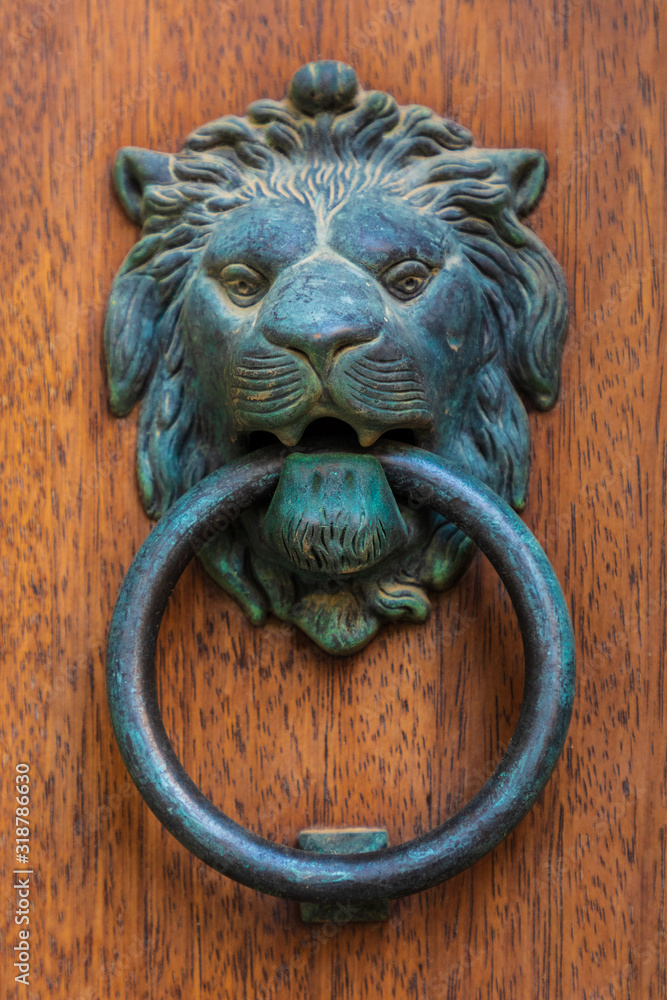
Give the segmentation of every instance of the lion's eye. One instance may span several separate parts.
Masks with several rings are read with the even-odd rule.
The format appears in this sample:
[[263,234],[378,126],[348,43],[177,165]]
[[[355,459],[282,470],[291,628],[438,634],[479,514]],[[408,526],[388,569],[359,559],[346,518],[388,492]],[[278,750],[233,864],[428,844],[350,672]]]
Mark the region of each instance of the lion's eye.
[[386,288],[397,297],[405,300],[413,298],[421,292],[431,276],[431,270],[420,261],[406,260],[393,265],[384,272],[382,280]]
[[220,274],[220,281],[230,299],[237,305],[247,307],[253,305],[260,300],[267,290],[268,284],[265,278],[259,272],[244,264],[235,263],[226,266]]

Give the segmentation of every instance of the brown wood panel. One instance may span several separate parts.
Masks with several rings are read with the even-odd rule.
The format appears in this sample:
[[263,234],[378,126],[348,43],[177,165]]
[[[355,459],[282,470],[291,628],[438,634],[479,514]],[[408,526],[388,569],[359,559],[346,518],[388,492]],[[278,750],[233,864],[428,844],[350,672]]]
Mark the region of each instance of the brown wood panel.
[[[285,0],[147,0],[46,0],[3,6],[0,59],[3,66],[1,219],[0,462],[2,629],[0,894],[7,926],[0,977],[8,997],[119,1000],[178,998],[515,1000],[656,1000],[667,997],[664,957],[666,808],[663,669],[665,660],[667,419],[663,411],[665,240],[665,102],[664,7],[639,0],[494,0],[361,0],[308,4]],[[297,906],[243,889],[205,868],[164,832],[129,783],[111,734],[102,678],[105,633],[120,581],[148,528],[134,482],[134,416],[121,422],[108,415],[101,348],[103,310],[114,272],[136,235],[110,192],[109,171],[116,148],[127,143],[175,150],[192,127],[264,95],[279,97],[297,65],[320,56],[353,61],[363,83],[456,115],[484,144],[542,147],[552,163],[550,187],[533,225],[564,267],[573,305],[560,400],[552,414],[532,416],[533,469],[526,520],[545,546],[562,580],[575,625],[580,665],[577,701],[566,753],[533,814],[492,855],[450,883],[394,905],[387,925],[312,928],[299,923]],[[256,631],[197,567],[179,585],[161,635],[162,697],[168,728],[191,773],[218,804],[250,828],[287,842],[312,824],[387,825],[394,843],[442,820],[482,785],[509,739],[520,702],[523,659],[511,608],[491,569],[479,558],[461,586],[439,599],[426,627],[391,627],[363,653],[343,661],[327,658],[299,634],[277,623]],[[15,764],[31,762],[34,878],[30,918],[32,961],[30,987],[14,985],[13,788]]]

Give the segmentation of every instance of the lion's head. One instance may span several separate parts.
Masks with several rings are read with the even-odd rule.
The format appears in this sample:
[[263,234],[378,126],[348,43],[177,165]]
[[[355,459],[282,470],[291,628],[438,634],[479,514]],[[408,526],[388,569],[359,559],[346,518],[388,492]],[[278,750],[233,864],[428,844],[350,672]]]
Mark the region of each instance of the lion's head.
[[118,154],[114,180],[124,206],[143,232],[114,281],[105,330],[112,409],[123,416],[142,398],[138,438],[139,476],[145,510],[156,519],[185,491],[213,469],[271,440],[295,452],[321,435],[333,435],[334,450],[292,457],[271,504],[251,509],[207,545],[200,555],[209,571],[258,624],[270,611],[299,626],[329,651],[349,652],[369,641],[383,619],[423,620],[430,608],[425,591],[450,586],[470,557],[470,542],[456,529],[428,511],[395,501],[376,460],[363,452],[381,436],[411,441],[477,476],[518,509],[525,501],[529,445],[528,421],[519,391],[537,408],[549,408],[556,396],[568,308],[562,275],[550,253],[519,220],[537,204],[546,178],[546,158],[534,150],[474,149],[469,131],[421,106],[400,107],[388,93],[360,91],[354,71],[342,63],[325,62],[306,65],[295,74],[285,101],[256,101],[244,118],[225,116],[195,131],[177,155],[127,148]]

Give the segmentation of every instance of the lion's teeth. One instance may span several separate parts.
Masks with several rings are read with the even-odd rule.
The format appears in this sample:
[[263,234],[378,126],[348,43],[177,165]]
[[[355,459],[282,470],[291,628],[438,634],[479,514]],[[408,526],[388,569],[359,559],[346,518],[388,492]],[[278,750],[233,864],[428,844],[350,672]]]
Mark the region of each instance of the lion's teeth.
[[375,443],[380,436],[380,432],[368,430],[370,431],[362,431],[358,432],[358,439],[361,446],[365,448],[369,447]]
[[301,436],[300,432],[298,430],[291,428],[282,428],[278,430],[274,430],[274,432],[282,444],[289,447],[294,446],[297,444]]

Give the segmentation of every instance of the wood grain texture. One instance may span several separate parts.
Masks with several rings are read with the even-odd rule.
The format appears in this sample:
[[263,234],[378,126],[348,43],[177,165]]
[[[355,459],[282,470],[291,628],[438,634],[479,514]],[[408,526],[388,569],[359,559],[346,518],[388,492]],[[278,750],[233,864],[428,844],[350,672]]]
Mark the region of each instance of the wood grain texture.
[[[664,15],[657,2],[578,0],[540,5],[527,0],[372,0],[309,5],[283,0],[178,3],[173,0],[51,0],[4,7],[0,57],[3,67],[1,220],[3,333],[0,341],[2,633],[0,886],[7,929],[1,974],[8,997],[126,1000],[177,998],[517,1000],[653,1000],[667,997],[664,946],[667,803],[664,709],[667,585],[665,535],[667,420],[663,414],[665,238],[665,55],[660,53]],[[109,169],[117,147],[131,143],[175,151],[192,127],[262,96],[280,97],[294,68],[313,57],[353,61],[363,83],[455,115],[487,146],[534,146],[546,151],[552,168],[549,189],[532,223],[565,269],[573,307],[561,397],[550,415],[532,415],[533,469],[526,520],[543,543],[564,586],[576,630],[580,668],[575,712],[565,755],[534,811],[496,852],[451,882],[393,905],[388,924],[314,927],[300,924],[297,905],[254,894],[205,869],[161,829],[127,779],[110,730],[103,681],[104,637],[120,581],[148,528],[134,480],[135,418],[118,421],[107,412],[101,338],[104,305],[115,270],[137,235],[112,196]],[[395,843],[443,820],[481,786],[509,740],[520,704],[523,658],[510,604],[490,567],[478,558],[462,585],[438,600],[427,626],[389,627],[367,650],[344,661],[329,659],[298,633],[277,623],[255,631],[199,568],[191,567],[177,589],[161,634],[159,668],[166,725],[189,771],[216,803],[253,830],[292,844],[300,828],[315,825],[385,825]],[[34,956],[30,988],[12,984],[14,766],[29,758],[34,778]]]

